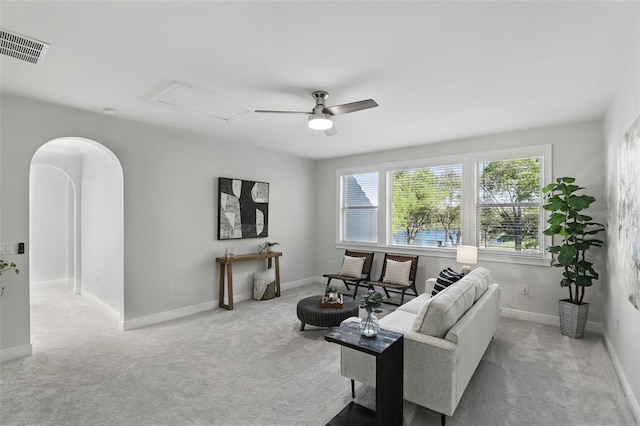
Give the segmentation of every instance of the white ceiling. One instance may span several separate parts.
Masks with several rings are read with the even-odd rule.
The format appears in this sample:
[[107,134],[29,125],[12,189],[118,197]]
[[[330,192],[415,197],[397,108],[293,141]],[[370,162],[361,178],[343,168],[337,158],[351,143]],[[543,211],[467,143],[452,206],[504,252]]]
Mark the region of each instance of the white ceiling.
[[[1,27],[51,44],[42,65],[35,65],[1,56],[1,91],[99,113],[106,107],[116,108],[118,117],[209,134],[213,140],[260,146],[312,159],[326,158],[602,117],[640,39],[640,2],[363,2],[292,1],[288,2],[174,2],[152,1],[129,2],[15,2],[3,0],[0,4]],[[321,89],[329,92],[328,106],[372,98],[381,106],[334,118],[338,135],[330,137],[308,128],[305,116],[254,114],[229,124],[148,100],[172,82],[181,82],[254,109],[311,110],[314,104],[310,92]]]

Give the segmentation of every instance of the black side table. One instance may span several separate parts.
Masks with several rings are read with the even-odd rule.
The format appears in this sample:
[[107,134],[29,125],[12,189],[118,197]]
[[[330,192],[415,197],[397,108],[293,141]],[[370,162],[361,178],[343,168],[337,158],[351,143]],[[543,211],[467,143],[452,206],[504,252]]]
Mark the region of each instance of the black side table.
[[401,426],[403,418],[403,334],[381,329],[376,337],[372,338],[361,336],[358,323],[349,323],[334,329],[324,337],[326,341],[335,343],[372,355],[376,357],[376,412],[353,402],[348,405],[326,425],[332,426],[337,425],[360,425]]

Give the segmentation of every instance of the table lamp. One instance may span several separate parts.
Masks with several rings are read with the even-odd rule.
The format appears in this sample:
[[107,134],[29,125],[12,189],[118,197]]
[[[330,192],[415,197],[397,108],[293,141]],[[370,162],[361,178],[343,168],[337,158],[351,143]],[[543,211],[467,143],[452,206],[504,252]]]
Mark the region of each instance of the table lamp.
[[475,246],[459,245],[457,248],[457,254],[456,261],[463,264],[461,272],[466,275],[471,271],[470,264],[477,264],[477,252],[478,248]]

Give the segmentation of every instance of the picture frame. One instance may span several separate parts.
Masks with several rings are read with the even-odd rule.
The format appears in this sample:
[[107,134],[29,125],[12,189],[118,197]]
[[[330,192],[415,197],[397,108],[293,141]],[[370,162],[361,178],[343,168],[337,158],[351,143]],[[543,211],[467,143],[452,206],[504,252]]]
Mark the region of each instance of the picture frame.
[[223,240],[268,237],[269,208],[269,183],[258,181],[219,177],[218,182],[218,240]]

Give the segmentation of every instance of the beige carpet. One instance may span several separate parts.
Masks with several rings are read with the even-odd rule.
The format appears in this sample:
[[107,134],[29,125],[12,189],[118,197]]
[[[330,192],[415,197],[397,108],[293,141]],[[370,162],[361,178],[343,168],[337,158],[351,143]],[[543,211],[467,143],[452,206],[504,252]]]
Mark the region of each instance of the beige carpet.
[[[308,331],[300,332],[295,310],[298,299],[323,291],[322,283],[293,289],[284,288],[282,297],[262,302],[250,301],[236,303],[234,311],[214,310],[178,320],[127,332],[118,331],[114,319],[99,307],[71,293],[71,287],[41,286],[32,289],[32,330],[33,356],[3,364],[0,370],[0,424],[10,425],[323,425],[351,401],[349,380],[339,374],[339,346],[323,341],[324,330],[308,326]],[[560,335],[558,328],[502,318],[499,330],[448,425],[635,425],[634,420],[600,336],[588,333],[584,339],[574,340]],[[440,415],[405,401],[404,425],[439,425]],[[360,385],[356,390],[358,402],[375,409],[373,389]]]

